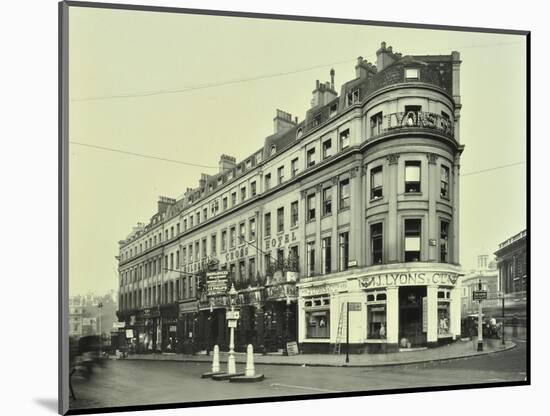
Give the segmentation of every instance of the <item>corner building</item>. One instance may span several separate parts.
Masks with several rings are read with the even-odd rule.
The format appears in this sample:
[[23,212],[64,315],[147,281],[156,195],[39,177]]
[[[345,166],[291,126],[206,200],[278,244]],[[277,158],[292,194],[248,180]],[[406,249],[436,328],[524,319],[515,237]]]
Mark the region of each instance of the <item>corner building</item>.
[[463,147],[459,141],[460,96],[459,91],[460,54],[429,56],[402,56],[382,43],[374,65],[358,57],[355,79],[344,83],[338,96],[334,84],[335,72],[331,70],[329,82],[316,83],[310,107],[303,122],[278,109],[274,121],[274,134],[266,138],[263,147],[238,163],[230,156],[222,155],[218,175],[202,175],[197,188],[189,188],[181,199],[160,198],[157,212],[148,224],[139,224],[119,246],[119,319],[134,331],[138,348],[167,350],[167,345],[176,343],[178,348],[208,349],[215,343],[226,349],[229,337],[224,315],[229,303],[227,296],[208,296],[199,274],[204,270],[227,270],[239,293],[236,306],[242,311],[236,333],[237,350],[254,343],[255,350],[271,351],[282,350],[288,341],[297,341],[302,352],[345,352],[348,303],[350,352],[392,352],[400,348],[433,347],[460,337],[459,240],[459,164]]

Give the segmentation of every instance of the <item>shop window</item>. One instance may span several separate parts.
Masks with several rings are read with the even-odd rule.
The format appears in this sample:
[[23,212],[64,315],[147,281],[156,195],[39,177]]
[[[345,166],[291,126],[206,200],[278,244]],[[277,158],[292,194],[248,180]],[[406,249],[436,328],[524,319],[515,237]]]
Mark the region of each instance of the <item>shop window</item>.
[[298,158],[296,158],[291,161],[291,177],[293,178],[297,175],[298,171]]
[[445,166],[441,166],[441,187],[440,194],[442,198],[449,198],[449,168]]
[[282,207],[277,209],[277,232],[280,233],[284,231],[284,207]]
[[322,302],[319,298],[310,303],[313,305],[318,304],[319,306],[305,307],[306,331],[306,338],[330,338],[330,304],[327,302]]
[[321,269],[323,274],[329,274],[331,271],[331,237],[327,237],[322,239],[322,254],[321,263],[322,261]]
[[315,219],[315,194],[311,194],[307,196],[307,216],[308,214],[307,221]]
[[332,191],[331,187],[328,187],[323,189],[322,193],[322,197],[323,203],[322,201],[323,209],[323,216],[330,215],[332,212]]
[[339,136],[340,140],[340,150],[343,150],[349,147],[350,140],[350,136],[349,129],[347,129],[342,132],[341,132]]
[[450,302],[446,300],[444,301],[438,301],[438,336],[445,336],[450,335]]
[[332,150],[331,139],[329,139],[324,142],[323,141],[322,149],[322,153],[323,159],[325,159],[331,156],[332,156]]
[[309,277],[314,276],[315,272],[315,241],[312,241],[307,243],[307,276]]
[[316,161],[315,160],[315,148],[312,148],[307,151],[307,159],[306,157],[308,167],[315,165]]
[[371,252],[372,264],[381,264],[383,261],[383,228],[382,223],[371,224]]
[[418,161],[406,161],[405,164],[405,193],[416,193],[421,192],[421,182],[420,178],[421,168],[421,163]]
[[382,130],[383,114],[382,112],[378,112],[378,113],[372,116],[370,120],[371,132],[371,137],[381,134]]
[[346,209],[350,207],[350,186],[349,179],[345,179],[341,181],[340,182],[340,209]]
[[405,219],[405,262],[409,262],[420,261],[421,233],[421,219]]
[[298,201],[295,201],[291,203],[291,227],[293,227],[297,226],[298,222],[299,215],[298,212]]
[[382,170],[382,166],[378,166],[378,167],[371,169],[371,199],[374,200],[381,199],[383,196]]
[[340,260],[339,268],[340,272],[348,269],[349,255],[349,232],[345,232],[340,234],[339,235],[339,262]]
[[448,256],[448,247],[449,227],[449,223],[446,221],[441,221],[440,226],[440,261],[443,262],[447,262],[449,261]]
[[387,316],[386,293],[379,293],[375,294],[367,294],[367,339],[386,339],[387,327]]

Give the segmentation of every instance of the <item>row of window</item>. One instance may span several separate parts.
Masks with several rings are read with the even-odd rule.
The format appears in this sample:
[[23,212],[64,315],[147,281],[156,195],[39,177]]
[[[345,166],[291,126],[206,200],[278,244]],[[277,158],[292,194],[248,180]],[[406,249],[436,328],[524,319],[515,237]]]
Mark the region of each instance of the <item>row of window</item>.
[[[405,161],[405,193],[418,193],[422,191],[421,180],[421,161]],[[383,199],[383,166],[378,166],[371,169],[370,174],[370,194],[371,200]],[[350,194],[349,179],[344,179],[339,182],[339,209],[345,209],[350,207]],[[440,177],[440,197],[449,199],[449,186],[450,168],[441,164]],[[332,190],[330,186],[322,189],[321,215],[324,216],[332,214]],[[315,194],[309,194],[307,198],[307,220],[312,220],[316,218]],[[180,233],[180,223],[165,230],[165,240],[173,238]],[[145,250],[162,241],[162,233],[159,233],[145,241]],[[291,228],[298,223],[298,207],[296,201],[291,206]],[[265,219],[265,236],[271,235],[271,214],[267,213]],[[283,218],[284,213],[282,208],[277,214],[278,222],[277,229],[278,233],[284,229]],[[234,231],[231,231],[230,248],[235,247]],[[246,187],[242,187],[241,192],[241,201],[246,199]],[[256,183],[252,181],[251,186],[252,196],[256,195]],[[237,198],[235,191],[231,195],[232,206],[236,204]],[[270,175],[265,175],[266,189],[270,187]],[[142,243],[134,249],[136,255],[143,250]],[[222,202],[223,210],[227,209],[227,197],[223,197]],[[226,250],[225,239],[222,232],[222,251]],[[197,212],[195,217],[198,225],[201,221],[200,212]],[[183,221],[184,232],[188,227],[188,221],[186,217]],[[190,215],[189,220],[189,226],[193,227],[194,216]],[[203,209],[203,219],[207,220],[207,208]],[[279,181],[283,182],[283,174],[279,173]],[[129,249],[129,256],[133,255],[133,249]],[[250,239],[253,240],[256,236],[251,234]],[[296,164],[294,159],[291,164]],[[279,169],[282,173],[283,166]],[[215,248],[215,240],[212,244]],[[215,254],[215,249],[211,252]],[[240,239],[242,234],[240,230]]]

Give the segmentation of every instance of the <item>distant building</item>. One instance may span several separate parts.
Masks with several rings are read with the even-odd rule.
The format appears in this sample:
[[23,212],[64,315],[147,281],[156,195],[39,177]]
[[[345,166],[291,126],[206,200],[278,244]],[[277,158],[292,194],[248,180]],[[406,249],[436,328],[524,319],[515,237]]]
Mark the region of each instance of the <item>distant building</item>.
[[69,337],[80,337],[83,335],[82,324],[82,317],[83,311],[82,300],[80,296],[69,297]]
[[483,301],[482,305],[485,316],[501,316],[501,301],[499,298],[499,292],[498,271],[494,262],[488,262],[488,255],[480,255],[478,258],[478,266],[476,270],[471,271],[462,278],[462,296],[461,307],[462,317],[478,313],[478,301],[473,301],[473,291],[478,289],[481,280],[481,289],[488,291],[488,299]]
[[499,289],[504,292],[505,300],[505,307],[506,319],[512,325],[525,327],[528,271],[527,262],[527,231],[525,230],[511,237],[499,244],[499,249],[495,252],[499,276]]

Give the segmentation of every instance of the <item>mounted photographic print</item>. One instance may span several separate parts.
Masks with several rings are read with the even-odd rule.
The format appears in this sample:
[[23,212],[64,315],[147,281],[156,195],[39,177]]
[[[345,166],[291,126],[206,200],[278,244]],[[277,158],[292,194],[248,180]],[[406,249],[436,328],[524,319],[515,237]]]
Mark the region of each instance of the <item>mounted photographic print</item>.
[[529,384],[529,225],[528,214],[529,32],[290,16],[76,2],[60,2],[60,160],[61,224],[60,273],[60,414],[71,414],[345,397],[365,395]]

